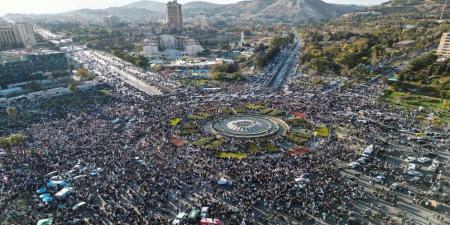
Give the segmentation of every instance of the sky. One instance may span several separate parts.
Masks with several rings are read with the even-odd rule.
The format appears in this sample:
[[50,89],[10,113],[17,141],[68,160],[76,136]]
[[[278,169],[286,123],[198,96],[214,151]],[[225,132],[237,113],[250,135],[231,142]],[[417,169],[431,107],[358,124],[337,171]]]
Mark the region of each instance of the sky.
[[[111,7],[120,6],[134,2],[139,0],[0,0],[0,15],[3,15],[7,13],[20,13],[33,14],[52,13],[56,13],[83,8],[90,8],[95,9]],[[378,4],[387,0],[324,0],[324,1],[333,3],[354,4]],[[210,2],[223,4],[236,2],[240,0],[203,0]],[[183,3],[195,0],[178,0],[178,2]],[[155,1],[167,2],[167,0],[157,0]]]

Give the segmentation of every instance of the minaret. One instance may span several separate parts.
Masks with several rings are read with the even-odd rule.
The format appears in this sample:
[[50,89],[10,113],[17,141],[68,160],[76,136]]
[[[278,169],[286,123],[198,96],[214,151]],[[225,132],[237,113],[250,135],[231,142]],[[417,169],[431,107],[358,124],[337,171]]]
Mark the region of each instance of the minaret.
[[241,38],[240,43],[242,47],[245,43],[245,35],[243,30],[241,33]]

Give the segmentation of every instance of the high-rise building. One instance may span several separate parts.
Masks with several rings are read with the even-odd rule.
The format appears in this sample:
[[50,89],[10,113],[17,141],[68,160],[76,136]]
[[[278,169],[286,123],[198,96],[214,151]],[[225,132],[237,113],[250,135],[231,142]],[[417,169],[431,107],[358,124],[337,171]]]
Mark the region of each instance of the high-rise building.
[[118,27],[120,25],[120,21],[119,17],[113,16],[108,16],[104,18],[103,19],[103,25],[108,27],[111,28]]
[[19,36],[26,48],[31,48],[36,45],[36,40],[34,34],[34,30],[32,25],[28,23],[20,23],[16,24],[16,29],[18,30],[18,34]]
[[177,0],[172,0],[174,1],[169,1],[167,4],[167,9],[168,13],[167,18],[168,25],[171,30],[179,32],[182,31],[183,27],[182,12],[182,8],[181,4],[178,3]]
[[18,37],[16,29],[11,25],[8,25],[0,27],[0,45],[9,46],[13,47],[17,46],[21,44],[21,40]]
[[31,48],[36,45],[36,40],[34,34],[33,26],[27,23],[18,23],[16,24],[11,24],[4,26],[0,27],[0,44],[7,46],[13,47],[17,47],[19,45],[23,45],[27,48]]
[[443,58],[450,59],[450,33],[444,33],[441,38],[441,39],[437,52],[438,57]]

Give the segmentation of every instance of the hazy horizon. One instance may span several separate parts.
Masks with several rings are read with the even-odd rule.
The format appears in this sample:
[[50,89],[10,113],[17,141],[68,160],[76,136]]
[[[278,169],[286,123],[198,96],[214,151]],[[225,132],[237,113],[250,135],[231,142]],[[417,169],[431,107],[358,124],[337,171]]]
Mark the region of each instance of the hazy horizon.
[[[80,9],[84,8],[97,9],[122,6],[128,4],[139,1],[139,0],[66,0],[63,1],[59,0],[16,0],[10,1],[1,4],[0,12],[0,16],[10,13],[33,14],[44,14],[59,13],[67,11]],[[341,4],[353,4],[370,5],[379,4],[388,0],[324,0],[325,2]],[[240,0],[202,0],[204,1],[219,4],[235,3]],[[185,3],[193,1],[200,1],[198,0],[177,0],[181,3]],[[166,0],[155,0],[153,1],[165,2],[169,2]]]

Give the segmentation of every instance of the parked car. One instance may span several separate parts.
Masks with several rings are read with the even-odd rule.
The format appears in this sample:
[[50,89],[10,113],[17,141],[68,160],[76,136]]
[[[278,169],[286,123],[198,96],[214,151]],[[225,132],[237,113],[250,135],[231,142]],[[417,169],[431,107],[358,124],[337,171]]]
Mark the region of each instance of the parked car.
[[432,172],[436,172],[438,167],[436,164],[433,164],[429,166],[428,169],[428,170]]
[[416,160],[416,158],[414,157],[408,156],[405,160],[405,162],[411,163],[412,162]]
[[423,176],[423,173],[413,170],[408,170],[407,173],[408,175],[420,177]]
[[372,180],[377,183],[383,182],[386,178],[386,177],[382,175],[379,175],[377,176]]
[[210,207],[202,207],[201,210],[200,217],[202,218],[206,218],[208,216],[209,208]]
[[408,165],[408,170],[416,170],[417,166],[417,164],[411,163]]
[[348,164],[348,167],[352,168],[353,169],[354,169],[360,166],[361,164],[358,162],[352,162]]
[[196,223],[200,217],[200,210],[196,209],[192,209],[187,219],[188,222],[192,224]]
[[181,214],[180,212],[172,222],[172,225],[180,225],[184,222],[185,222],[187,218],[187,214],[185,212],[181,212]]
[[425,163],[431,160],[430,158],[424,157],[420,157],[422,158],[418,158],[417,161],[421,163]]

